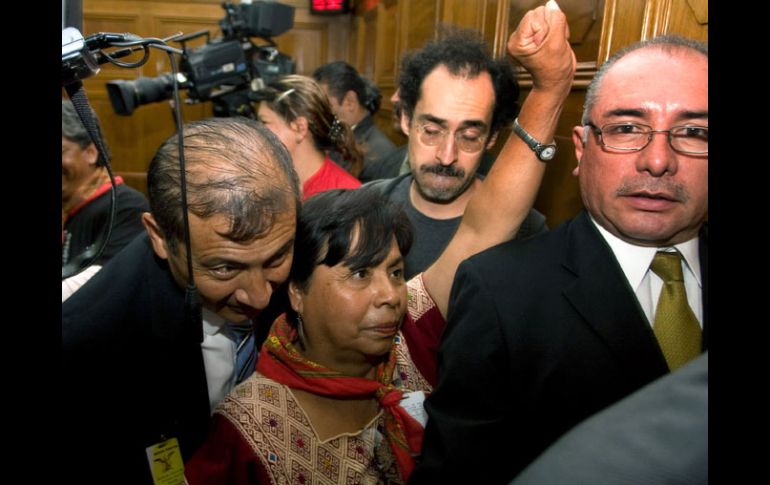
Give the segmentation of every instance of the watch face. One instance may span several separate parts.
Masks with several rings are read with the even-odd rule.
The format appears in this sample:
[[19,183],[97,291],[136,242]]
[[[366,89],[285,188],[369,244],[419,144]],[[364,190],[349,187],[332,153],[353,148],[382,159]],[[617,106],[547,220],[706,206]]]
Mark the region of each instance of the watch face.
[[542,160],[552,160],[556,153],[556,147],[552,145],[551,145],[544,146],[538,157]]

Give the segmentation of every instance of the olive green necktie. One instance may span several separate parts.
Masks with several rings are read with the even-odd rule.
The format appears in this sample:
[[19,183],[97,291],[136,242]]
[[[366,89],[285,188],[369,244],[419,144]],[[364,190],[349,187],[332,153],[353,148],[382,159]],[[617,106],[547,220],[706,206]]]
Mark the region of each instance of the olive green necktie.
[[701,329],[697,319],[689,306],[685,289],[680,254],[676,252],[657,252],[650,267],[664,282],[657,305],[653,327],[654,332],[670,369],[673,371],[699,355],[701,351]]

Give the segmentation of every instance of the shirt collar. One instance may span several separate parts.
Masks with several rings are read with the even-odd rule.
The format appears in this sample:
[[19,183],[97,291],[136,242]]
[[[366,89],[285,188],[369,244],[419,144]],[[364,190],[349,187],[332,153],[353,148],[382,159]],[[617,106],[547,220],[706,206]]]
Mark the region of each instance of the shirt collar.
[[211,336],[215,335],[221,331],[227,321],[224,318],[217,314],[206,308],[202,309],[203,330],[206,335]]
[[611,249],[616,258],[632,289],[636,292],[645,276],[654,257],[656,252],[668,250],[675,248],[680,252],[691,272],[697,281],[698,285],[702,287],[701,274],[697,236],[685,242],[673,246],[661,247],[647,247],[634,245],[619,238],[605,229],[591,216],[591,220]]

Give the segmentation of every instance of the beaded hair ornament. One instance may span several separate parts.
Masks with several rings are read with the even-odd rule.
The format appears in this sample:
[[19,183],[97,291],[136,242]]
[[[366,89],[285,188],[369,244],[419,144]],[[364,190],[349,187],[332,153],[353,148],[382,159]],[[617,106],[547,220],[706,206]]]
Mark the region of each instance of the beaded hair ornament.
[[329,132],[329,136],[331,140],[335,141],[341,137],[343,130],[342,124],[339,119],[335,116],[330,128]]

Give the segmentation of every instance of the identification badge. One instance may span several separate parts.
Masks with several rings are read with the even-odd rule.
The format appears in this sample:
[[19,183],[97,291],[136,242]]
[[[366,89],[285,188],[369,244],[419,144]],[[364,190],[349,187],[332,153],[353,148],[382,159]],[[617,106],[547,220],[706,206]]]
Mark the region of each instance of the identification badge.
[[400,402],[401,407],[413,418],[421,424],[424,428],[426,425],[428,417],[423,405],[426,398],[424,391],[413,391],[415,392],[404,393],[401,401]]
[[178,442],[176,438],[171,438],[146,448],[148,460],[153,479],[154,485],[184,485],[184,467]]

